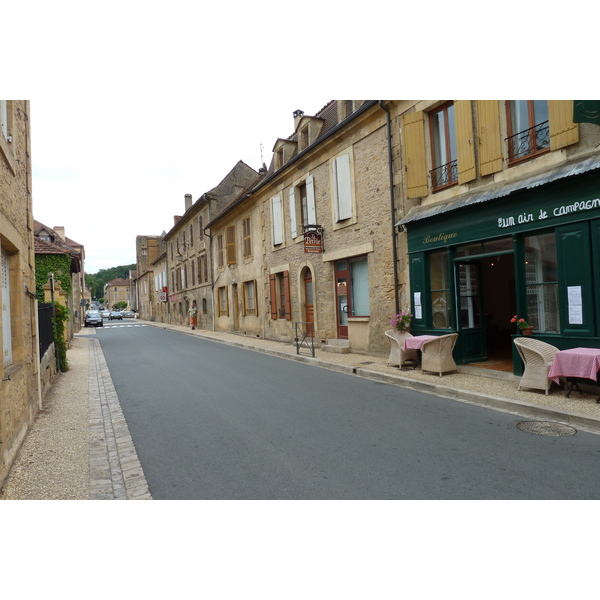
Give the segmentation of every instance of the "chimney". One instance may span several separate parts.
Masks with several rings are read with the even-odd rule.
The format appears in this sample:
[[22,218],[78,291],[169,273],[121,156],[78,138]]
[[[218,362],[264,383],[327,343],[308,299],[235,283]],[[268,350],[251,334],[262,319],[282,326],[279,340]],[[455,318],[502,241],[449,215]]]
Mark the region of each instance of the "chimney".
[[174,224],[177,224],[178,222],[182,217],[180,216],[175,215],[174,218]]
[[294,128],[296,129],[298,126],[299,122],[304,114],[305,113],[301,110],[297,110],[293,112],[294,122]]
[[185,211],[189,210],[191,208],[192,204],[192,194],[188,194],[185,194]]
[[64,241],[65,241],[65,227],[63,226],[55,226],[53,228],[57,235]]

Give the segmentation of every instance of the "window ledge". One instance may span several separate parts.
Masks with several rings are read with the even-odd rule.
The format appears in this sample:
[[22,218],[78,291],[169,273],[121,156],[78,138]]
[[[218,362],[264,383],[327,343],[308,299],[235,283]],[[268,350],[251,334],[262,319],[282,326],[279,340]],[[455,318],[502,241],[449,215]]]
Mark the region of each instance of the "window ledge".
[[347,318],[348,322],[368,322],[370,321],[370,317],[368,316],[364,317],[349,317]]

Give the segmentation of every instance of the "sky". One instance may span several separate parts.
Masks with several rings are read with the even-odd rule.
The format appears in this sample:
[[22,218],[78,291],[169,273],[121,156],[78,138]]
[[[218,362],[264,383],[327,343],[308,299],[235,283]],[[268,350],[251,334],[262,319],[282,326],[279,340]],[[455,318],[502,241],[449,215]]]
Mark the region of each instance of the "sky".
[[205,192],[215,187],[240,159],[257,171],[264,161],[268,167],[276,139],[293,133],[293,111],[298,108],[314,115],[330,98],[299,99],[294,105],[287,99],[253,99],[233,98],[197,100],[191,96],[166,98],[151,102],[138,97],[93,97],[77,101],[52,96],[31,99],[31,133],[33,177],[33,209],[35,218],[50,227],[63,226],[68,237],[85,246],[85,269],[87,273],[135,262],[135,239],[137,235],[158,235],[173,228],[174,216],[184,214],[184,195],[191,192],[194,202]]

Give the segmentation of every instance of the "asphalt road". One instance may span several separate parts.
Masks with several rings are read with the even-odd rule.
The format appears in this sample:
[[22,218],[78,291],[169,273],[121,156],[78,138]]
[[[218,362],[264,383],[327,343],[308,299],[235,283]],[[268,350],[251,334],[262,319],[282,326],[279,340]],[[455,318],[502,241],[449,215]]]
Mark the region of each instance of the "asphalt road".
[[154,499],[596,499],[600,497],[600,482],[596,472],[600,453],[600,437],[580,431],[572,437],[546,437],[517,430],[519,417],[406,389],[149,326],[140,326],[126,320],[122,325],[97,329],[101,345],[151,492]]

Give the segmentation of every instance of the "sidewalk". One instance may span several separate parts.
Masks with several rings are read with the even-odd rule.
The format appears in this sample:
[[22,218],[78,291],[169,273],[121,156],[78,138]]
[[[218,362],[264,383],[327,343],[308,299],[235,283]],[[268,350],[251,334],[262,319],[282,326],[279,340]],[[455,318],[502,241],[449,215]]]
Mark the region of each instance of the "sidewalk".
[[96,329],[83,329],[75,337],[67,354],[69,371],[58,374],[29,433],[22,446],[0,495],[0,500],[152,499],[125,420],[96,334]]
[[[68,353],[70,371],[58,375],[30,432],[23,444],[0,496],[0,500],[51,499],[152,499],[132,441],[94,328],[81,330],[75,337]],[[279,357],[413,389],[447,398],[452,401],[466,402],[528,418],[556,421],[594,433],[600,433],[600,408],[595,395],[574,393],[567,400],[565,391],[553,386],[548,397],[541,391],[517,391],[519,378],[511,374],[461,366],[458,373],[448,373],[441,377],[412,369],[404,370],[387,366],[387,357],[357,354],[334,354],[316,348],[314,359],[307,348],[302,348],[299,356],[293,344],[266,340],[229,333],[192,330],[188,327],[140,320],[134,323],[157,327]]]

